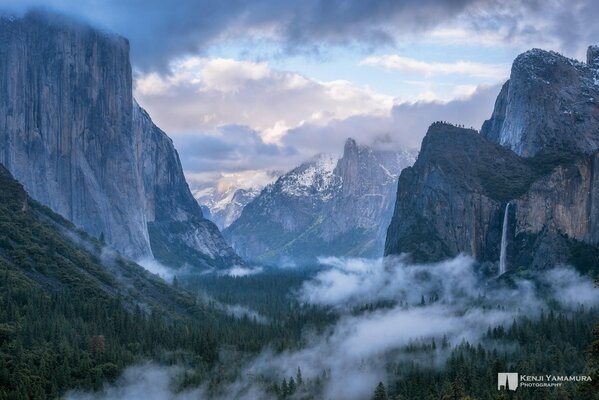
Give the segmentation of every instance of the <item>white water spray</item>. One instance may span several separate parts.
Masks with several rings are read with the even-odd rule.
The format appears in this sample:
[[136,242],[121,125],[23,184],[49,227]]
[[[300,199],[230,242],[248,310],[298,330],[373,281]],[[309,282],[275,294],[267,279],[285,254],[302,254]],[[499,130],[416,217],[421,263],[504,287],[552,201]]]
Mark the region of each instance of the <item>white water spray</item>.
[[509,213],[509,208],[510,204],[509,201],[506,205],[504,215],[502,231],[501,245],[500,250],[499,272],[500,276],[506,272],[506,262],[507,240],[507,233]]

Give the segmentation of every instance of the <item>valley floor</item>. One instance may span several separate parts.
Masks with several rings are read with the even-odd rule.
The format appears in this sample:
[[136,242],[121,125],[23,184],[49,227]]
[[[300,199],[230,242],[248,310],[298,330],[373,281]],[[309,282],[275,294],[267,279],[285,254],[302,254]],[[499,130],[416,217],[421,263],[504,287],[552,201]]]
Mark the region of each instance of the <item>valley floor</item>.
[[593,340],[593,327],[599,319],[599,302],[591,279],[570,268],[558,268],[538,274],[516,273],[498,279],[480,276],[471,259],[460,257],[433,266],[409,265],[400,260],[324,259],[317,267],[302,269],[265,268],[248,275],[205,274],[194,279],[177,279],[178,290],[197,298],[203,317],[198,323],[164,321],[153,314],[148,316],[138,310],[132,314],[115,301],[102,307],[38,295],[8,268],[3,271],[2,343],[0,349],[2,359],[0,399],[47,398],[66,393],[66,399],[168,398],[185,399],[533,399],[594,399],[596,383],[567,382],[555,387],[521,387],[515,392],[497,391],[498,372],[517,372],[521,375],[597,376],[589,348]]

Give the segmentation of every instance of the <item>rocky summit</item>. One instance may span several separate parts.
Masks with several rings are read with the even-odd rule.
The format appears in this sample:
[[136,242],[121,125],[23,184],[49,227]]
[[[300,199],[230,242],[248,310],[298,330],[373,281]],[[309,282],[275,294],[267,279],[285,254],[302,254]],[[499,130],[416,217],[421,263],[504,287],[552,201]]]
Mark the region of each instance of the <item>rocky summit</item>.
[[194,191],[194,197],[201,206],[205,217],[214,222],[222,231],[229,226],[240,216],[244,207],[261,193],[261,188],[258,187],[242,188],[231,187],[221,191],[216,187],[205,189]]
[[278,178],[275,182],[265,187],[259,195],[243,209],[241,216],[223,232],[234,248],[242,257],[265,262],[283,262],[290,260],[299,263],[312,262],[319,256],[376,256],[382,254],[385,231],[391,216],[395,195],[396,181],[400,170],[413,162],[414,154],[407,151],[376,150],[370,147],[358,144],[352,139],[347,139],[342,158],[324,154],[318,155]]
[[0,105],[0,161],[24,186],[30,195],[96,237],[101,237],[114,248],[133,258],[154,256],[172,265],[232,265],[241,261],[226,244],[215,225],[205,220],[186,183],[178,156],[169,137],[153,124],[147,113],[137,105],[132,96],[132,81],[128,41],[121,37],[96,30],[63,17],[34,11],[21,18],[0,18],[0,92],[3,100]]
[[587,63],[577,61],[553,52],[535,49],[526,52],[518,56],[513,63],[510,78],[504,85],[498,97],[491,118],[482,125],[481,134],[490,140],[508,147],[520,156],[531,157],[539,153],[566,152],[589,154],[599,147],[599,64],[597,55],[599,51],[596,46],[591,46],[587,53]]
[[598,164],[599,134],[599,108],[595,102],[599,95],[599,82],[597,78],[597,47],[590,47],[586,64],[549,52],[533,49],[515,59],[510,79],[499,94],[492,117],[484,123],[481,133],[442,123],[432,124],[424,138],[419,156],[413,167],[405,169],[400,175],[395,210],[387,235],[385,249],[387,255],[407,253],[417,261],[436,261],[466,252],[493,269],[499,259],[505,211],[506,207],[507,271],[522,267],[545,268],[560,264],[572,264],[584,270],[599,266]]

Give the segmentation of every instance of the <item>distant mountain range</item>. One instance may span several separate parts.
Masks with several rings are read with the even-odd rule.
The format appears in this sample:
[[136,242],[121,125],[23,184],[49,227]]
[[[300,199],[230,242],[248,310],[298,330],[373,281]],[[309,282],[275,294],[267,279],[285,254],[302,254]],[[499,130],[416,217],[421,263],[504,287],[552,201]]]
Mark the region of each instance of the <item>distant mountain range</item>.
[[480,133],[442,123],[432,124],[424,138],[419,156],[415,164],[401,173],[395,210],[388,232],[385,249],[386,255],[409,253],[416,261],[436,261],[467,252],[494,271],[499,257],[505,208],[508,212],[506,235],[507,242],[506,261],[508,272],[524,268],[546,268],[561,264],[572,264],[583,270],[599,269],[599,76],[599,47],[590,46],[585,64],[553,52],[535,49],[518,56],[513,64],[510,80],[506,82],[497,99],[492,117],[485,122]]
[[205,218],[214,222],[222,231],[229,226],[240,216],[244,207],[256,197],[260,194],[262,187],[254,187],[246,189],[232,186],[221,192],[216,188],[210,188],[193,192],[195,198],[202,208]]
[[415,152],[405,151],[377,150],[364,145],[359,145],[352,139],[347,139],[342,158],[338,159],[334,156],[323,154],[317,156],[278,178],[275,182],[265,187],[258,196],[246,205],[241,214],[223,233],[241,257],[254,261],[274,263],[290,261],[297,263],[313,262],[317,256],[376,256],[382,254],[386,228],[391,217],[397,178],[402,168],[412,164],[415,158]]

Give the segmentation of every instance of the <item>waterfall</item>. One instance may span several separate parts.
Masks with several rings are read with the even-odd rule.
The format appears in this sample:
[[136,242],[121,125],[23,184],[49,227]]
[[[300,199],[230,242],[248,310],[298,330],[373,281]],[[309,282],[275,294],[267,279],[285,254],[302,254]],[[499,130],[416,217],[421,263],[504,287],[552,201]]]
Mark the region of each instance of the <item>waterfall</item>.
[[504,215],[502,231],[501,244],[500,252],[499,271],[500,276],[506,272],[506,262],[507,240],[507,233],[509,213],[509,208],[510,204],[509,201],[506,205]]

